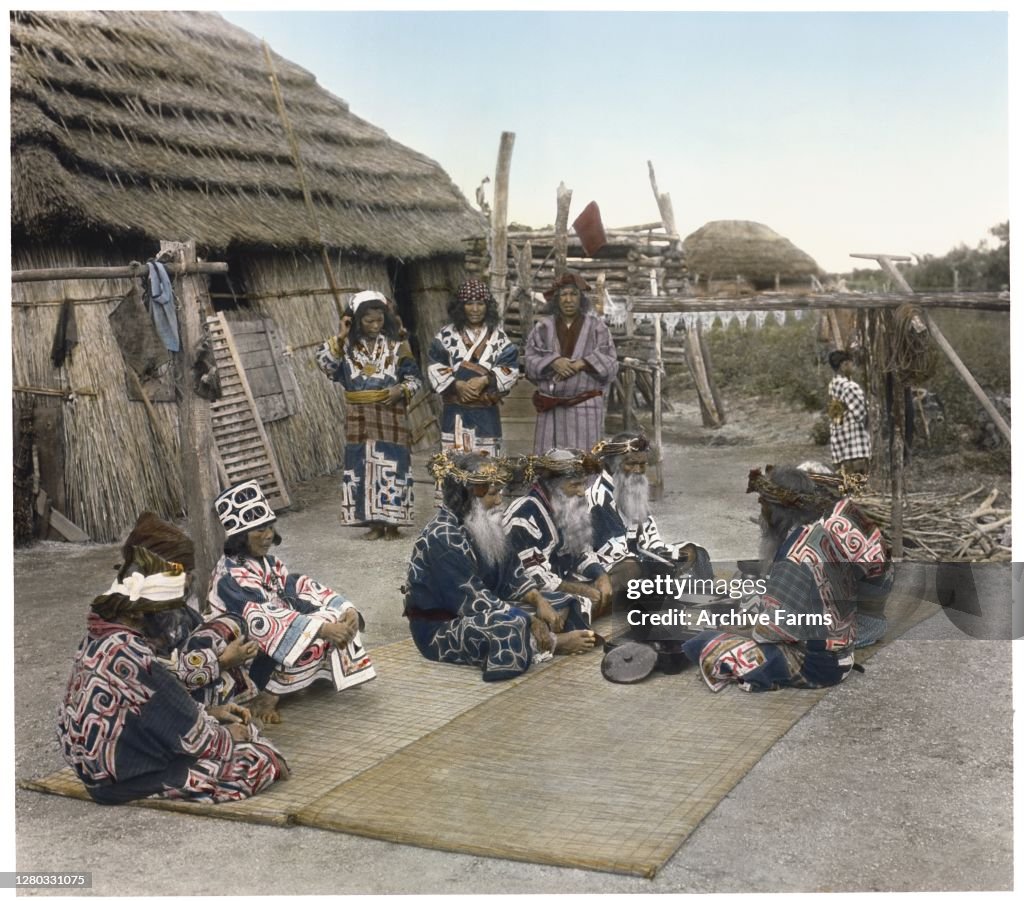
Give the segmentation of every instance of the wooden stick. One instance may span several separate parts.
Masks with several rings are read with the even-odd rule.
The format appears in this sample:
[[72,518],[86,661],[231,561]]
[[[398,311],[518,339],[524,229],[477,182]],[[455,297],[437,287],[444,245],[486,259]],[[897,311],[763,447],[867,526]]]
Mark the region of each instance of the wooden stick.
[[321,226],[306,181],[299,146],[288,117],[268,44],[264,39],[262,43],[272,88],[279,116],[285,130],[307,211],[310,217],[320,248],[322,264],[333,296],[340,323],[344,308],[340,290],[336,282],[325,244]]
[[496,169],[491,226],[492,250],[490,288],[498,306],[499,316],[504,315],[507,298],[507,260],[508,234],[507,227],[509,183],[511,159],[516,134],[512,132],[502,132]]
[[61,397],[65,399],[69,399],[73,396],[85,395],[88,396],[99,396],[96,391],[88,388],[84,389],[66,390],[59,389],[41,388],[25,386],[13,386],[12,389],[15,392],[35,395]]
[[[11,276],[12,283],[73,280],[80,279],[105,279],[138,277],[147,271],[144,263],[131,266],[113,267],[74,267],[51,269],[41,269],[12,271]],[[216,274],[228,272],[228,264],[223,262],[197,262],[186,266],[172,263],[164,265],[170,274]]]
[[[856,295],[844,294],[777,294],[765,293],[743,296],[687,297],[656,297],[639,294],[635,294],[636,312],[672,312],[733,310],[862,309],[877,309],[902,306],[908,301],[905,295],[884,293]],[[1008,297],[999,297],[995,292],[979,292],[971,294],[952,295],[932,294],[914,295],[914,304],[923,308],[943,308],[1010,312],[1010,301]]]
[[964,364],[931,316],[926,312],[921,312],[932,338],[943,351],[1008,443],[1011,444],[1011,431],[1009,426],[989,399],[987,395]]

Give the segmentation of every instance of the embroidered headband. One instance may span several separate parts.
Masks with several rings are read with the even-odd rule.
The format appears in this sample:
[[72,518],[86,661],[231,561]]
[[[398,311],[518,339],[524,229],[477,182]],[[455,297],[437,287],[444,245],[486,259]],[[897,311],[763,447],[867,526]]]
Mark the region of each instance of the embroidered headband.
[[549,288],[543,292],[543,296],[550,302],[557,296],[560,288],[567,286],[573,286],[582,294],[589,292],[590,288],[586,281],[577,273],[572,271],[568,271],[556,279]]
[[476,301],[487,302],[492,299],[491,293],[486,284],[479,280],[475,279],[471,279],[464,282],[459,288],[456,294],[456,299],[463,303],[470,301]]
[[228,537],[276,521],[276,516],[265,497],[256,479],[248,481],[228,488],[215,499],[215,509]]

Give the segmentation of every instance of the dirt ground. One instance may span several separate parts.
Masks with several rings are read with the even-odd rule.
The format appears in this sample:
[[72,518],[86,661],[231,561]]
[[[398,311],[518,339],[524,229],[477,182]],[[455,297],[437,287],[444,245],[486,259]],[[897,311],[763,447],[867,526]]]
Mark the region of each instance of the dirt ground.
[[[941,612],[874,657],[867,672],[834,689],[769,752],[707,818],[654,880],[439,852],[299,827],[283,829],[135,808],[110,808],[16,789],[17,867],[23,871],[91,871],[94,895],[488,893],[1008,890],[1012,887],[1012,718],[1010,642],[970,640]],[[667,538],[698,540],[720,562],[757,555],[756,504],[744,494],[747,470],[764,463],[827,459],[827,449],[809,443],[814,414],[737,401],[730,405],[731,422],[714,434],[702,429],[694,406],[679,402],[665,434],[666,493],[654,509]],[[90,598],[108,584],[118,548],[111,545],[75,546],[48,542],[14,554],[15,778],[44,775],[62,765],[54,734],[54,716]],[[413,532],[398,542],[364,544],[358,531],[336,525],[336,477],[293,487],[294,509],[280,517],[281,556],[293,571],[306,572],[353,598],[366,616],[369,648],[407,638],[398,589],[403,580]],[[1006,568],[989,568],[982,578],[987,595],[1008,613],[1010,585]],[[431,489],[418,485],[418,522],[430,516]],[[978,472],[979,485],[999,477]],[[909,568],[900,578],[918,578]]]

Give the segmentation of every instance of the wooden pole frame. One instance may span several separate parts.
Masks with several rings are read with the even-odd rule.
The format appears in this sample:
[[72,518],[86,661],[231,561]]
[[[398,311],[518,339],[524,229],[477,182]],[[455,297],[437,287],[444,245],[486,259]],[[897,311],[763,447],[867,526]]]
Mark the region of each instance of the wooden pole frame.
[[497,304],[500,318],[504,316],[508,294],[507,282],[508,274],[508,222],[508,200],[511,160],[515,139],[515,132],[502,132],[496,168],[491,225],[491,248],[490,287]]

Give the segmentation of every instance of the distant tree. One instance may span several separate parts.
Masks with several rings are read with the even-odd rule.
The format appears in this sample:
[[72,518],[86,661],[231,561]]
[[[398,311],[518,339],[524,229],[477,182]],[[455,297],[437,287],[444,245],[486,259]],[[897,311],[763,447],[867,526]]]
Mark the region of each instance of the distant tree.
[[[999,242],[997,247],[991,248],[987,239],[981,241],[975,249],[961,244],[940,257],[931,254],[915,255],[915,262],[897,264],[900,271],[914,290],[921,292],[948,291],[958,286],[962,291],[999,291],[1009,287],[1010,278],[1009,245],[1009,221],[991,227],[988,232]],[[893,290],[892,282],[881,269],[856,269],[844,276],[850,289],[868,292],[885,292]]]
[[986,278],[992,290],[999,290],[1008,289],[1010,284],[1010,252],[1009,221],[997,225],[990,229],[990,233],[999,240],[999,246],[991,252],[986,269]]

